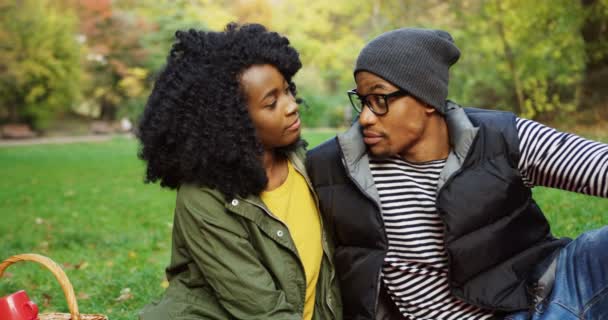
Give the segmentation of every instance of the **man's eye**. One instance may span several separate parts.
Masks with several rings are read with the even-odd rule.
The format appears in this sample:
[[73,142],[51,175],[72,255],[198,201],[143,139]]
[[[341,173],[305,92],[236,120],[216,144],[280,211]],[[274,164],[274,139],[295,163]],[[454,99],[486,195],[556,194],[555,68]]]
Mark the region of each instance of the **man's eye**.
[[369,97],[367,98],[370,103],[374,104],[378,104],[380,99],[379,96],[375,95],[369,95],[371,96],[367,96]]

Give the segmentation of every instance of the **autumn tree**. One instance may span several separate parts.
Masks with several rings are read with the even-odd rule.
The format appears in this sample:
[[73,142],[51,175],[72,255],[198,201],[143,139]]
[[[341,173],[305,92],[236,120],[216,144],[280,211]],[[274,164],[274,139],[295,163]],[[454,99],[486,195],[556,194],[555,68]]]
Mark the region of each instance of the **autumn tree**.
[[79,95],[79,82],[81,77],[80,54],[80,46],[77,41],[76,17],[69,11],[60,11],[47,0],[25,0],[23,1],[0,1],[0,106],[10,122],[24,122],[32,125],[36,128],[45,128],[54,115],[67,110],[76,102]]
[[127,10],[137,13],[137,15],[144,18],[148,25],[147,32],[140,35],[140,44],[146,53],[146,57],[144,61],[144,66],[153,75],[159,72],[165,63],[170,49],[175,40],[175,31],[193,29],[204,30],[208,27],[201,17],[203,10],[196,2],[184,0],[179,0],[168,2],[153,0],[139,0],[132,3],[128,1],[121,2],[121,8]]
[[148,70],[143,68],[146,57],[146,52],[140,42],[141,36],[146,33],[148,26],[144,20],[133,14],[125,11],[115,10],[111,0],[81,0],[78,4],[78,13],[80,17],[80,29],[87,48],[85,63],[87,74],[87,88],[85,94],[98,108],[98,115],[101,120],[115,120],[121,107],[131,99],[137,98],[144,94]]

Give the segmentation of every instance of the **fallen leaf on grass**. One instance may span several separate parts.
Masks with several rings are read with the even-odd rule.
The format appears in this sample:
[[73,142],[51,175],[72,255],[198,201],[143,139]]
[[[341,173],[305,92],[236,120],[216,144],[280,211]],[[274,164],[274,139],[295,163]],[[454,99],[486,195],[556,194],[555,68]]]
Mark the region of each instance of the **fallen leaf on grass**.
[[75,264],[69,263],[67,262],[62,264],[64,270],[80,270],[84,269],[88,267],[89,263],[85,261],[80,261],[79,263]]
[[13,273],[7,272],[5,272],[2,277],[5,278],[11,278],[13,277]]
[[123,288],[119,297],[114,300],[120,302],[128,300],[132,298],[133,298],[133,294],[131,292],[130,288]]
[[43,293],[43,299],[42,303],[43,307],[48,308],[51,304],[52,297],[48,294],[47,293]]
[[169,284],[169,281],[165,280],[163,280],[160,285],[161,287],[165,289],[168,288]]
[[75,269],[82,270],[87,268],[89,264],[89,263],[85,261],[81,261],[80,263],[75,266]]
[[90,295],[84,292],[79,292],[77,296],[77,299],[80,300],[86,300],[90,299]]
[[48,249],[49,245],[49,242],[47,241],[43,241],[39,243],[39,248],[41,248],[43,250]]

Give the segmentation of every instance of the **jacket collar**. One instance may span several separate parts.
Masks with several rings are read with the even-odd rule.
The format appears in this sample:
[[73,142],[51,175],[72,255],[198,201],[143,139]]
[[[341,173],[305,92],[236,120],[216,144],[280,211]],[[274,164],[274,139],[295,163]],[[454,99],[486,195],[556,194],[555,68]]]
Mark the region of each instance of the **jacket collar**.
[[475,127],[470,120],[465,111],[460,105],[448,100],[446,104],[446,110],[445,117],[450,140],[451,149],[442,172],[440,174],[437,189],[437,193],[444,186],[449,177],[461,168],[478,132],[479,128]]
[[357,120],[350,129],[343,133],[338,135],[337,138],[338,143],[342,152],[342,159],[349,175],[362,191],[375,201],[379,208],[380,206],[379,195],[373,180],[369,164],[369,157],[367,152],[367,148],[363,140],[362,129]]
[[[459,105],[449,100],[446,103],[446,110],[445,117],[449,135],[451,148],[444,168],[440,175],[437,191],[441,188],[450,176],[456,171],[461,168],[466,156],[474,141],[479,129],[473,125],[463,108]],[[337,137],[338,143],[342,152],[342,157],[347,171],[362,190],[379,203],[379,196],[374,184],[369,166],[369,157],[367,153],[367,148],[363,141],[362,129],[357,120],[348,130]]]
[[460,105],[448,100],[447,103],[447,107],[445,117],[448,129],[450,140],[450,145],[453,147],[451,151],[455,153],[457,157],[463,161],[467,154],[478,132],[478,128],[473,125],[465,111]]
[[[311,190],[313,190],[311,182],[307,174],[304,163],[306,155],[306,150],[304,145],[300,145],[296,150],[292,151],[286,153],[286,155],[296,171],[303,176],[308,185]],[[249,195],[243,198],[244,197],[237,196],[236,199],[244,200],[251,203],[259,206],[270,212],[266,206],[258,195]],[[313,192],[316,201],[316,194]]]

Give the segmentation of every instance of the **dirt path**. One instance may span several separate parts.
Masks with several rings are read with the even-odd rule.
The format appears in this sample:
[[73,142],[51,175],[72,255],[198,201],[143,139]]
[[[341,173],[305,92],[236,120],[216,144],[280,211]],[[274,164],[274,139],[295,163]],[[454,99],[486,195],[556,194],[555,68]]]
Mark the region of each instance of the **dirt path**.
[[19,146],[33,145],[40,144],[65,144],[69,143],[90,142],[101,142],[108,141],[114,138],[119,136],[126,137],[132,137],[132,135],[126,134],[122,134],[118,135],[95,135],[75,136],[53,137],[47,137],[27,139],[0,139],[0,147]]

